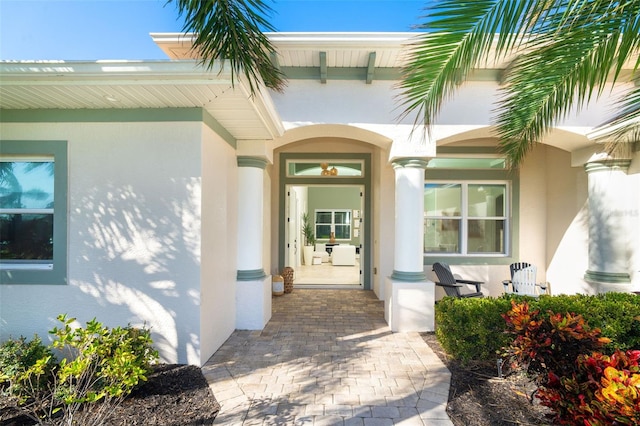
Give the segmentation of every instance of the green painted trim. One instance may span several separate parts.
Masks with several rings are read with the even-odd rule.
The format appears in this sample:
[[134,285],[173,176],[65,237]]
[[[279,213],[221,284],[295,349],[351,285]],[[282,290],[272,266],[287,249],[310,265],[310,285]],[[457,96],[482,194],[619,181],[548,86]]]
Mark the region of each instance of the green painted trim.
[[375,77],[375,68],[376,52],[370,52],[369,55],[367,69],[366,80],[366,84],[371,84]]
[[0,122],[7,123],[26,122],[24,123],[49,122],[155,122],[176,121],[180,122],[197,121],[203,121],[203,110],[199,108],[154,108],[114,109],[45,109],[3,110],[0,116]]
[[413,282],[418,282],[427,280],[425,272],[410,272],[398,271],[394,269],[391,275],[391,279],[396,281]]
[[267,275],[263,269],[257,269],[253,270],[237,270],[237,281],[251,281],[260,280],[264,279]]
[[[370,69],[366,67],[346,68],[348,67],[328,67],[326,73],[326,80],[344,80],[353,81],[357,80],[366,81]],[[281,69],[289,80],[321,80],[321,71],[320,67],[281,67]],[[379,80],[392,81],[401,79],[401,70],[397,68],[374,68],[375,80]]]
[[587,270],[584,276],[584,279],[590,282],[611,283],[630,283],[631,281],[630,274],[626,273],[615,273],[595,271]]
[[509,265],[521,260],[516,256],[503,256],[495,257],[497,256],[490,257],[486,256],[447,256],[439,255],[437,256],[425,254],[424,259],[424,265],[431,265],[436,262],[446,263],[450,265]]
[[413,168],[426,169],[430,160],[418,158],[401,158],[393,161],[392,165],[394,169],[401,168]]
[[237,141],[233,135],[212,116],[205,110],[202,110],[202,120],[204,124],[212,130],[230,145],[234,150],[237,149]]
[[327,80],[327,66],[326,51],[320,51],[319,53],[320,67],[320,80],[322,84],[325,84]]
[[0,153],[7,154],[54,155],[54,239],[53,270],[0,270],[0,284],[54,284],[59,285],[67,283],[68,253],[68,209],[67,205],[68,195],[68,164],[67,141],[62,140],[40,141],[27,140],[23,141],[9,140],[1,140],[0,145]]
[[[370,76],[372,69],[369,67],[326,67],[326,78],[329,80],[358,80],[367,81],[368,76]],[[292,80],[306,79],[315,80],[319,80],[321,77],[320,67],[280,67],[280,69],[285,75],[287,79]],[[502,69],[480,69],[471,71],[466,77],[465,81],[492,81],[496,82],[500,81]],[[390,67],[373,67],[373,76],[373,80],[393,80],[397,81],[402,79],[402,69]]]
[[487,146],[461,147],[459,146],[437,146],[437,154],[494,154],[502,155],[495,147]]
[[598,172],[605,171],[620,170],[624,172],[627,171],[631,163],[631,159],[625,159],[621,160],[606,160],[587,163],[584,166],[586,173]]
[[240,156],[236,158],[238,167],[245,167],[258,168],[264,170],[268,164],[268,160],[258,157],[244,156]]
[[[364,186],[364,208],[363,217],[371,220],[364,220],[362,227],[363,233],[361,240],[361,245],[364,251],[361,261],[363,276],[364,289],[372,290],[372,249],[373,245],[372,224],[373,219],[372,204],[372,162],[370,153],[288,153],[279,153],[279,195],[278,218],[279,222],[278,239],[278,266],[281,271],[284,267],[286,214],[285,210],[286,198],[286,186],[322,185],[329,186],[335,185],[356,186]],[[363,175],[358,177],[351,177],[347,178],[333,177],[329,180],[325,177],[286,177],[286,164],[288,160],[311,160],[309,159],[326,160],[363,160]]]
[[3,110],[0,116],[0,123],[80,123],[97,122],[101,123],[124,122],[202,122],[217,134],[233,148],[237,149],[237,141],[222,125],[205,110],[201,108],[152,108],[114,109],[77,109],[72,110],[62,109],[43,109]]
[[447,169],[427,168],[425,171],[425,176],[427,180],[453,180],[457,181],[478,180],[513,180],[517,174],[511,173],[504,169],[473,169],[469,170],[457,169]]

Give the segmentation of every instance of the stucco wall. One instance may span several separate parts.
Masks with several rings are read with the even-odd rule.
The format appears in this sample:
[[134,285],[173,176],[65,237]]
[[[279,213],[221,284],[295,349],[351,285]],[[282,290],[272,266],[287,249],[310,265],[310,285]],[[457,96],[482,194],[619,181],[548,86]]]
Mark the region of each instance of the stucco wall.
[[375,293],[381,300],[385,300],[385,279],[393,274],[395,246],[394,248],[395,234],[395,176],[393,168],[388,159],[389,151],[379,149],[373,157],[373,209],[375,217],[373,232],[373,262],[374,272],[372,276],[372,287]]
[[205,127],[202,140],[202,241],[201,309],[200,313],[201,335],[201,351],[199,355],[200,365],[204,364],[234,331],[236,314],[235,285],[237,269],[237,231],[238,225],[237,172],[237,160],[234,149],[222,140],[210,129]]
[[[213,281],[215,265],[233,268],[223,259],[212,264],[205,272],[201,271],[201,260],[215,258],[216,252],[208,246],[202,255],[201,228],[212,228],[234,214],[226,204],[221,206],[202,196],[203,186],[202,167],[212,161],[201,162],[202,151],[225,167],[231,154],[228,147],[218,151],[213,148],[215,142],[209,137],[210,145],[202,149],[202,123],[61,123],[31,124],[2,124],[2,138],[30,140],[45,139],[67,140],[69,162],[68,285],[0,285],[0,337],[38,334],[46,338],[47,331],[56,324],[55,318],[60,312],[76,317],[79,323],[95,318],[109,326],[145,324],[152,329],[153,339],[165,362],[200,364],[205,354],[201,354],[201,345],[206,344],[208,352],[230,332],[225,313],[233,303],[217,302],[227,307],[220,311],[209,310],[209,323],[223,323],[222,331],[216,333],[206,326],[207,337],[200,337],[201,278],[214,282],[205,297],[208,308],[219,295],[233,299],[223,284]],[[211,211],[219,210],[219,218],[202,223],[201,208]],[[229,172],[223,169],[206,176],[207,188],[213,187],[212,182]],[[223,241],[230,231],[219,225]]]

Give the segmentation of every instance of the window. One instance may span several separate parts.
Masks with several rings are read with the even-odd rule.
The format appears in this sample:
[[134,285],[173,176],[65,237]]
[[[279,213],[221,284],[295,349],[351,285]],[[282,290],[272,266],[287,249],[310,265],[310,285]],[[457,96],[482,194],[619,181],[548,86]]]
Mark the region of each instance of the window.
[[336,239],[349,240],[351,239],[351,210],[315,210],[315,223],[316,239],[330,239],[330,235],[333,231]]
[[480,156],[468,156],[468,155],[456,157],[455,156],[434,158],[429,161],[427,168],[448,169],[463,169],[467,170],[476,169],[506,169],[506,159],[501,157],[487,157],[486,154]]
[[0,283],[21,284],[65,283],[66,278],[66,142],[52,141],[2,141],[2,149],[0,157]]
[[425,232],[424,251],[428,253],[470,255],[507,255],[508,205],[508,184],[504,182],[474,182],[432,182],[425,184],[424,202],[425,206]]
[[287,160],[286,165],[287,177],[322,177],[326,178],[339,177],[345,177],[350,178],[363,176],[364,161],[360,160],[329,160],[325,161],[311,160]]

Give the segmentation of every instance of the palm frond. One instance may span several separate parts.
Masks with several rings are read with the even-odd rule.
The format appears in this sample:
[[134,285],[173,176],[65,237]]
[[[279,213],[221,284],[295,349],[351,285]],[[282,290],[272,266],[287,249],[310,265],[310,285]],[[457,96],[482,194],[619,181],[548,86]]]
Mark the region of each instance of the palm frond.
[[[620,55],[628,57],[630,51],[637,50],[637,45],[630,43],[621,47],[620,41],[626,28],[625,24],[628,19],[629,9],[615,11],[621,13],[612,13],[611,2],[591,2],[589,10],[583,9],[581,15],[575,15],[568,21],[565,13],[553,17],[547,22],[548,28],[526,45],[530,52],[521,55],[514,66],[509,69],[498,110],[497,127],[501,138],[500,147],[514,166],[519,164],[531,148],[557,120],[565,117],[574,108],[579,109],[594,97],[600,96],[604,90],[611,87],[611,76],[616,79],[621,68]],[[601,3],[602,9],[595,8],[594,3]]]
[[[639,67],[640,36],[640,0],[615,1],[609,0],[504,0],[463,2],[443,0],[434,2],[425,15],[425,23],[420,28],[426,31],[409,47],[409,64],[405,67],[401,85],[404,111],[403,118],[412,113],[418,113],[414,125],[422,123],[428,126],[433,123],[443,103],[454,94],[459,83],[493,50],[497,60],[510,53],[516,58],[505,72],[505,86],[501,89],[496,122],[501,140],[500,149],[507,154],[513,166],[517,166],[531,148],[556,121],[601,95],[620,77],[623,68],[628,68],[630,60],[635,60],[635,69]],[[628,97],[627,103],[639,102],[637,98]]]
[[222,70],[225,61],[229,61],[233,80],[235,75],[242,74],[247,78],[252,97],[262,83],[271,90],[282,91],[286,84],[284,74],[271,62],[270,53],[276,50],[262,31],[275,31],[267,19],[272,10],[263,0],[167,0],[176,3],[180,15],[186,17],[183,31],[195,33],[193,48],[198,51],[202,62],[208,69],[212,69],[218,61]]
[[626,92],[618,104],[621,108],[619,114],[603,123],[599,126],[591,133],[591,137],[597,141],[605,144],[605,151],[609,154],[613,156],[622,152],[628,154],[631,144],[635,143],[640,140],[640,87],[636,84],[633,89]]
[[[432,3],[422,18],[426,22],[417,28],[427,31],[417,37],[415,42],[408,46],[408,63],[403,70],[403,78],[399,85],[401,91],[403,112],[402,119],[416,112],[415,125],[422,123],[427,126],[431,124],[439,112],[443,102],[453,95],[459,84],[465,80],[470,70],[488,58],[489,53],[493,47],[498,57],[521,43],[523,39],[523,31],[532,26],[542,26],[547,14],[544,7],[549,0],[542,1],[526,0],[519,1],[497,0],[478,0],[471,2],[461,2],[454,0],[444,0]],[[527,16],[534,16],[533,21],[526,21]]]

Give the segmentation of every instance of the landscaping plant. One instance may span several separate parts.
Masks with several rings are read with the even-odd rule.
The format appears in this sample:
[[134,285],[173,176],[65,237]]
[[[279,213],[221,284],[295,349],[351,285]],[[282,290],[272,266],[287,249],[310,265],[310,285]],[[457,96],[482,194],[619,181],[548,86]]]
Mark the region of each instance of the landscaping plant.
[[463,362],[476,361],[494,363],[504,347],[510,343],[513,337],[505,333],[505,325],[503,317],[511,308],[511,301],[520,302],[526,301],[532,310],[538,310],[540,318],[548,318],[551,312],[571,312],[581,315],[591,327],[600,329],[602,336],[611,339],[603,348],[604,353],[612,353],[616,348],[621,350],[640,349],[640,297],[634,294],[620,293],[607,293],[596,295],[566,295],[552,296],[544,295],[537,298],[515,295],[507,295],[496,298],[491,297],[460,299],[445,297],[435,305],[436,335],[441,345],[452,357]]
[[32,381],[25,383],[21,378],[21,372],[25,371],[34,366],[38,360],[45,359],[50,360],[42,368],[46,372],[45,376],[49,376],[55,366],[53,360],[51,349],[45,346],[37,335],[29,342],[24,336],[17,339],[9,339],[0,345],[0,396],[7,397],[13,395],[20,395],[24,390],[25,386],[32,387],[42,388],[47,384],[44,379],[37,382]]
[[508,331],[516,337],[506,353],[517,364],[522,366],[535,377],[538,388],[536,395],[544,406],[551,408],[554,424],[576,425],[581,424],[588,426],[620,424],[625,425],[640,425],[640,369],[638,365],[640,350],[629,350],[625,352],[617,349],[610,355],[604,355],[601,351],[611,340],[600,336],[601,332],[596,328],[591,329],[582,316],[570,313],[562,314],[548,312],[548,316],[543,317],[538,310],[532,310],[527,302],[517,303],[512,300],[512,308],[504,315]]
[[[94,319],[87,322],[85,328],[71,326],[76,319],[61,315],[57,318],[63,325],[53,328],[50,332],[54,339],[51,345],[12,370],[4,371],[0,376],[8,376],[10,394],[17,398],[23,411],[38,423],[49,423],[53,419],[62,424],[98,425],[103,423],[110,411],[123,400],[140,381],[145,381],[152,364],[158,360],[158,352],[153,349],[149,330],[145,328],[124,327],[107,328]],[[55,350],[65,356],[59,362],[52,356]],[[16,341],[7,345],[24,344],[24,338]],[[0,358],[0,365],[6,362]]]

